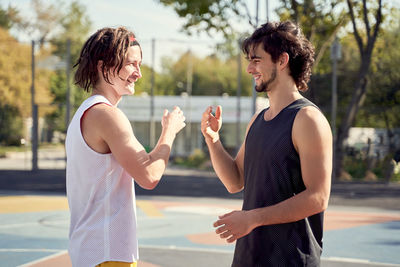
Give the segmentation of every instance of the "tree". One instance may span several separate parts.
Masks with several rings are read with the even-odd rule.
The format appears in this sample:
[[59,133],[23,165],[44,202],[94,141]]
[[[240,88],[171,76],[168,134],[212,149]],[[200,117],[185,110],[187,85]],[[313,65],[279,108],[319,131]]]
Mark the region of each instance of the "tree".
[[20,18],[18,14],[18,10],[15,8],[9,5],[7,9],[2,9],[4,8],[0,7],[0,27],[5,29],[8,30],[17,22],[21,19]]
[[25,20],[21,22],[22,25],[27,33],[32,36],[35,34],[38,34],[38,39],[40,47],[41,47],[47,42],[50,35],[55,32],[60,21],[62,7],[58,4],[45,4],[40,0],[31,0],[31,5],[35,16],[33,20]]
[[[0,89],[0,145],[19,145],[22,134],[23,126],[19,107],[16,106],[9,103],[13,99],[12,92],[8,89],[6,84],[10,77],[8,75],[12,73],[7,72],[7,68],[0,68],[0,86],[4,89]],[[9,30],[13,24],[13,19],[17,13],[16,9],[9,6],[7,10],[0,7],[0,38],[2,38],[0,42],[0,50],[4,51],[5,46],[7,50],[10,45],[14,45],[17,41],[7,34],[7,30]],[[4,66],[10,63],[8,58],[4,58],[4,54],[0,58],[0,66]],[[16,86],[20,89],[22,87]]]
[[[190,75],[189,69],[192,68],[192,95],[218,95],[220,96],[225,93],[231,95],[236,95],[237,83],[237,62],[233,59],[229,59],[223,60],[214,55],[209,56],[202,59],[196,57],[188,51],[181,56],[178,60],[174,62],[170,60],[164,62],[163,72],[158,76],[161,83],[159,84],[161,92],[172,95],[179,95],[182,93],[187,91],[188,85],[188,74]],[[251,76],[245,74],[245,66],[242,67],[242,78],[241,85],[243,89],[242,91],[242,95],[251,95]]]
[[[235,57],[240,51],[238,44],[239,37],[244,35],[247,31],[255,28],[258,23],[258,17],[252,15],[248,7],[247,1],[243,0],[233,0],[229,1],[225,0],[157,0],[162,4],[169,7],[172,7],[178,16],[185,19],[187,21],[182,26],[181,30],[191,36],[195,32],[198,34],[204,32],[211,36],[215,37],[216,34],[221,34],[224,40],[216,45],[217,51],[222,52],[227,57]],[[245,26],[245,29],[238,30],[238,24],[241,27]]]
[[8,104],[4,104],[0,102],[0,145],[7,145],[5,146],[14,145],[20,145],[20,141],[22,137],[22,130],[23,130],[21,117],[19,115],[19,110],[14,106]]
[[205,32],[209,34],[222,32],[225,37],[235,33],[236,31],[232,23],[232,17],[235,17],[239,20],[246,18],[248,18],[250,24],[254,26],[254,18],[251,17],[245,1],[241,0],[233,0],[229,1],[225,0],[157,0],[161,3],[166,6],[172,7],[178,16],[186,19],[186,23],[182,27],[183,31],[190,35],[194,29],[198,32]]
[[92,26],[92,22],[86,13],[86,7],[77,1],[73,1],[66,9],[65,13],[61,15],[60,22],[60,33],[56,36],[51,39],[51,43],[54,45],[55,49],[54,54],[64,59],[67,52],[67,40],[71,40],[71,61],[72,63],[76,62],[80,54],[81,49],[83,44],[87,39]]
[[[371,62],[374,46],[377,39],[381,24],[383,19],[382,14],[382,0],[379,0],[375,3],[369,3],[365,0],[359,3],[354,4],[352,0],[347,0],[347,3],[353,28],[353,33],[356,40],[360,57],[360,63],[353,93],[350,101],[347,106],[345,115],[342,119],[337,138],[335,155],[336,159],[336,170],[335,177],[337,178],[342,176],[344,172],[343,164],[345,149],[345,141],[348,136],[350,128],[354,123],[357,114],[360,108],[363,104],[365,100],[368,80],[368,74]],[[365,29],[362,33],[360,27],[361,22],[365,28]]]
[[326,53],[338,32],[344,24],[345,26],[348,21],[348,18],[341,6],[342,0],[331,0],[327,1],[307,0],[300,1],[294,0],[282,0],[282,6],[276,10],[278,15],[282,21],[289,20],[297,22],[301,27],[305,36],[314,45],[316,57],[313,68],[317,69],[320,61]]
[[[32,81],[31,76],[31,46],[26,44],[21,44],[4,29],[0,27],[0,104],[0,113],[4,112],[5,120],[9,117],[5,115],[15,111],[14,119],[17,123],[22,121],[22,118],[28,118],[31,114],[31,95],[30,90]],[[50,73],[45,70],[37,70],[36,75],[37,79],[36,86],[36,97],[37,103],[47,106],[52,100],[48,92],[47,82]],[[2,133],[6,132],[10,135],[20,136],[21,128],[16,134],[15,130],[16,128],[14,123],[6,123],[2,124]],[[44,110],[40,110],[42,115]]]
[[[54,48],[54,54],[63,59],[65,63],[67,60],[67,42],[70,42],[70,63],[69,68],[70,74],[70,78],[73,77],[72,65],[74,65],[80,55],[80,51],[89,33],[92,23],[88,16],[85,12],[86,8],[77,1],[73,1],[66,9],[66,12],[60,17],[60,33],[51,39],[51,43]],[[68,126],[65,125],[66,109],[67,81],[66,70],[64,69],[60,69],[55,72],[51,79],[51,85],[50,89],[54,99],[54,104],[59,108],[46,116],[46,120],[49,130],[49,137],[54,130],[64,132]],[[70,86],[72,107],[73,105],[72,113],[77,109],[80,104],[88,95],[85,91],[77,87],[69,80]]]
[[361,107],[356,119],[356,124],[360,126],[367,126],[371,127],[385,128],[387,132],[387,139],[389,141],[387,154],[381,165],[385,171],[381,174],[385,181],[389,181],[393,173],[392,162],[397,151],[400,151],[400,144],[395,139],[394,129],[400,127],[400,74],[397,70],[397,63],[400,62],[400,53],[398,46],[400,43],[400,24],[395,22],[390,24],[397,26],[385,28],[381,38],[377,40],[375,50],[376,56],[372,58],[371,67],[370,78],[365,105]]

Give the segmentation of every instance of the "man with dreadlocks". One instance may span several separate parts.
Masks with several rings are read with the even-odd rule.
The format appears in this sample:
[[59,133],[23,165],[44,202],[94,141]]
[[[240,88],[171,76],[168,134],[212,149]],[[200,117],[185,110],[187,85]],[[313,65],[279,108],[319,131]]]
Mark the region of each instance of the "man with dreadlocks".
[[305,91],[310,77],[314,53],[312,45],[304,36],[298,26],[291,22],[271,23],[263,25],[244,41],[242,48],[249,61],[247,70],[254,78],[256,84],[255,91],[267,93],[269,100],[269,107],[254,115],[248,126],[245,141],[234,159],[227,154],[219,140],[219,133],[222,123],[222,108],[218,106],[214,115],[210,106],[203,114],[201,129],[209,149],[213,166],[218,176],[231,194],[244,189],[244,198],[242,210],[222,215],[214,224],[218,235],[229,242],[237,241],[232,266],[236,267],[281,266],[287,267],[304,266],[319,266],[322,247],[323,219],[323,212],[327,207],[329,197],[332,166],[332,137],[329,124],[319,109],[312,103],[301,95],[299,91]]
[[129,121],[125,115],[117,106],[123,95],[133,95],[135,83],[141,76],[140,67],[142,60],[142,50],[134,34],[123,27],[100,29],[89,38],[84,45],[76,65],[75,82],[85,90],[91,92],[91,96],[84,101],[76,112],[68,128],[66,142],[67,165],[66,170],[67,195],[71,214],[69,240],[69,252],[73,266],[80,267],[102,266],[103,267],[136,266],[138,259],[138,246],[136,229],[136,210],[134,180],[143,188],[152,189],[158,184],[167,165],[172,145],[176,135],[185,125],[182,111],[177,106],[170,112],[165,110],[162,119],[162,132],[157,144],[149,154],[135,137]]

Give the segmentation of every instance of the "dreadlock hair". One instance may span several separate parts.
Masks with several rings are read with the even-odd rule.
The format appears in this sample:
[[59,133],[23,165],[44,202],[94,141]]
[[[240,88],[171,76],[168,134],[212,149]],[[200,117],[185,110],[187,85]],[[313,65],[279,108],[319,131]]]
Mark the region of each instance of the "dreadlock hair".
[[277,62],[282,53],[286,52],[289,56],[289,64],[290,74],[294,80],[296,85],[299,90],[305,92],[308,88],[307,82],[309,82],[312,70],[312,66],[314,62],[314,48],[310,41],[307,40],[301,31],[300,27],[291,21],[287,21],[283,22],[269,22],[262,25],[249,37],[244,40],[242,44],[242,51],[248,56],[257,48],[259,44],[262,44],[264,51],[270,54],[273,63]]
[[78,67],[75,76],[75,83],[88,92],[95,86],[99,79],[98,72],[98,64],[101,60],[101,69],[104,80],[108,83],[112,84],[109,79],[109,75],[112,71],[113,76],[121,70],[129,47],[135,45],[140,46],[135,37],[134,33],[126,29],[125,27],[111,28],[106,27],[99,30],[90,37],[85,43],[81,51],[80,56],[73,68]]

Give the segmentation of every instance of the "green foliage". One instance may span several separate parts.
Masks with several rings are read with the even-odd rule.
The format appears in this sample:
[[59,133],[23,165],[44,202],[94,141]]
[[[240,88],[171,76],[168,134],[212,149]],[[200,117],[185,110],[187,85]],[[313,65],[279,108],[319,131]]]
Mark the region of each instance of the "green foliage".
[[8,30],[9,29],[11,28],[12,24],[12,19],[10,17],[9,12],[1,7],[0,8],[0,27],[1,27]]
[[[74,74],[72,70],[72,66],[77,60],[79,56],[81,48],[89,33],[91,22],[86,13],[85,12],[85,6],[81,5],[78,1],[73,1],[68,7],[62,17],[60,23],[62,30],[61,34],[57,35],[51,42],[54,48],[54,54],[66,60],[67,50],[67,40],[70,40],[70,57],[71,79],[72,81]],[[66,129],[65,121],[66,113],[66,96],[67,92],[66,71],[64,68],[56,72],[51,78],[51,84],[50,89],[51,93],[54,98],[54,104],[58,108],[46,116],[46,121],[49,129],[64,132]],[[76,87],[70,80],[71,104],[71,116],[88,95],[85,91]]]
[[[50,130],[64,132],[66,129],[65,121],[66,113],[66,75],[65,70],[57,70],[51,78],[50,85],[50,90],[54,100],[53,104],[57,107],[54,111],[46,115],[46,120],[47,126]],[[72,116],[74,112],[79,106],[90,94],[81,89],[73,85],[70,85],[71,94]]]
[[225,0],[157,0],[166,6],[171,6],[179,17],[186,19],[186,21],[182,28],[188,35],[192,34],[192,30],[196,30],[197,33],[202,32],[206,32],[211,35],[212,33],[221,32],[226,36],[232,34],[236,31],[232,26],[231,19],[240,18],[245,18],[246,16],[242,7],[245,6],[245,2],[240,0],[233,0],[229,1]]
[[0,103],[0,145],[7,146],[20,145],[20,141],[22,137],[22,133],[23,127],[22,120],[19,114],[18,108],[14,106],[8,104]]
[[65,105],[62,104],[65,103],[66,89],[66,76],[65,71],[58,70],[51,78],[50,85],[50,90],[54,98],[54,102],[58,107],[51,113],[46,115],[46,123],[49,129],[58,131],[63,132],[65,129]]
[[30,87],[31,83],[30,70],[30,62],[26,59],[30,57],[30,46],[20,44],[13,38],[9,34],[6,30],[0,28],[0,39],[3,40],[0,44],[0,104],[8,104],[17,108],[20,115],[27,116],[30,112]]
[[[187,92],[188,80],[188,71],[192,65],[192,95],[221,95],[224,93],[231,95],[236,95],[237,87],[237,61],[233,59],[222,60],[214,55],[209,56],[202,59],[196,57],[192,54],[188,52],[180,57],[176,62],[172,62],[164,63],[163,73],[159,77],[163,82],[156,85],[161,86],[158,90],[166,94],[173,95],[179,95],[183,92]],[[247,95],[251,95],[252,90],[251,85],[251,76],[245,72],[246,64],[242,63],[242,76],[241,83],[243,96]]]
[[355,179],[361,179],[365,176],[365,172],[367,168],[367,165],[365,160],[358,156],[355,157],[351,156],[346,156],[344,159],[344,169]]
[[396,182],[400,182],[400,162],[396,164],[394,171],[393,178],[392,176],[392,181]]
[[190,155],[186,158],[179,157],[175,158],[174,162],[175,164],[187,167],[201,169],[205,162],[210,159],[209,158],[208,155],[204,153],[201,149],[195,149],[192,153],[191,155]]
[[333,38],[340,28],[348,22],[348,16],[346,16],[346,10],[342,4],[343,0],[305,0],[301,1],[295,0],[281,0],[281,5],[276,11],[281,21],[289,20],[297,22],[301,27],[306,38],[312,42],[316,51],[316,58],[318,62],[323,57],[329,58],[329,45],[333,42]]
[[[344,169],[352,176],[354,180],[360,180],[364,178],[366,174],[367,169],[367,160],[366,158],[361,156],[361,153],[358,152],[356,155],[350,156],[349,155],[345,156],[344,161]],[[378,180],[384,180],[384,176],[386,168],[386,162],[383,158],[383,160],[378,161],[371,171],[378,177]]]
[[86,7],[77,1],[73,1],[67,8],[65,13],[62,16],[60,26],[61,24],[62,32],[54,38],[51,41],[55,48],[54,54],[62,58],[65,58],[67,51],[67,42],[68,38],[71,42],[71,46],[70,48],[71,54],[71,62],[73,66],[79,57],[80,51],[85,41],[88,37],[92,24],[91,20],[86,13]]
[[364,126],[386,128],[393,128],[400,127],[400,72],[397,71],[398,63],[400,60],[400,52],[398,48],[400,44],[400,27],[396,28],[391,28],[382,33],[382,37],[377,42],[374,52],[376,56],[372,58],[372,63],[369,79],[369,85],[365,105],[363,106],[357,119],[357,126]]

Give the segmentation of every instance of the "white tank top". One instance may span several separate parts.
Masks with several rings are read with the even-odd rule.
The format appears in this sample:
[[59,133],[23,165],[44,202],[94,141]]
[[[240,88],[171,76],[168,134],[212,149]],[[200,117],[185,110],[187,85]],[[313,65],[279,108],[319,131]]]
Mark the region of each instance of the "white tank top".
[[138,245],[136,231],[137,227],[134,182],[132,178],[122,167],[111,154],[101,154],[96,152],[88,146],[84,140],[81,129],[81,119],[85,111],[97,103],[110,103],[104,96],[94,95],[85,100],[76,112],[68,128],[66,142],[67,165],[66,170],[66,185],[68,201],[71,215],[70,219],[69,246],[68,250],[74,267],[92,267],[106,261],[113,261],[136,262],[138,258]]

